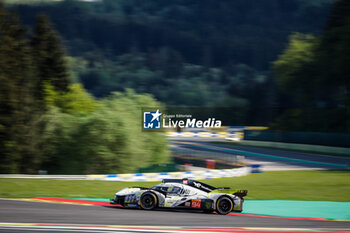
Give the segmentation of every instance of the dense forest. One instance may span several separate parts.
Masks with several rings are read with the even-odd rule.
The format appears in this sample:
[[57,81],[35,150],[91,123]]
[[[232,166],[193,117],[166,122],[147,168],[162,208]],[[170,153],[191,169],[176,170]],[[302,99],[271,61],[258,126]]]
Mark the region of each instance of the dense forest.
[[[235,1],[225,0],[218,2],[210,0],[179,0],[169,1],[155,0],[151,1],[133,0],[106,0],[92,3],[68,0],[58,3],[34,5],[22,5],[14,7],[25,24],[32,24],[37,14],[43,12],[48,15],[64,39],[72,56],[81,56],[88,52],[102,51],[105,57],[110,58],[135,51],[145,53],[150,57],[151,63],[156,63],[151,58],[162,55],[171,60],[178,63],[190,63],[210,67],[223,67],[230,64],[242,63],[258,70],[268,70],[271,62],[275,59],[284,47],[288,37],[292,32],[313,33],[319,34],[323,28],[330,4],[323,1],[278,0],[258,1],[239,0]],[[157,60],[167,63],[171,63],[161,57]],[[307,2],[321,2],[318,6]]]
[[[208,0],[145,1],[141,0],[105,0],[92,3],[69,0],[56,3],[15,5],[10,6],[11,10],[17,12],[25,25],[32,25],[37,14],[44,13],[50,17],[63,39],[71,59],[75,80],[82,82],[85,88],[96,97],[103,97],[114,91],[122,91],[126,88],[131,88],[140,93],[145,92],[150,93],[159,100],[169,105],[184,106],[206,106],[239,107],[252,111],[258,108],[275,107],[279,104],[274,81],[269,71],[271,65],[287,44],[289,35],[295,32],[309,33],[319,35],[324,28],[331,1],[302,1],[296,0],[240,1],[223,0],[219,2]],[[236,124],[252,123],[256,122],[236,122]]]
[[[155,134],[141,134],[138,113],[141,107],[160,106],[224,107],[232,109],[240,115],[239,120],[230,122],[235,125],[268,125],[272,129],[293,131],[350,132],[350,65],[350,2],[346,0],[265,0],[222,0],[218,2],[211,0],[104,0],[89,2],[74,0],[50,1],[5,1],[6,5],[0,8],[0,165],[1,172],[34,172],[42,168],[54,173],[123,172],[168,160],[167,144],[164,136]],[[120,166],[125,162],[134,163],[132,167]],[[143,163],[137,161],[140,156],[146,157]]]
[[133,90],[128,90],[122,93],[114,92],[105,98],[96,99],[92,96],[78,83],[71,82],[65,54],[59,37],[46,16],[42,15],[38,16],[30,34],[21,26],[18,17],[4,9],[0,3],[0,157],[0,173],[36,173],[40,170],[53,174],[76,174],[128,172],[137,171],[138,168],[160,163],[167,162],[169,153],[166,140],[164,135],[151,132],[145,134],[141,134],[140,108],[147,106],[162,107],[153,97],[147,94],[136,94]]
[[[129,87],[139,93],[150,93],[158,100],[170,106],[194,106],[239,108],[246,116],[242,120],[229,122],[236,125],[249,124],[262,124],[285,130],[348,132],[349,126],[346,122],[347,112],[346,105],[347,94],[336,94],[350,91],[343,83],[328,85],[326,80],[334,81],[329,61],[332,60],[334,69],[339,69],[331,57],[335,56],[340,47],[344,47],[348,42],[344,34],[343,40],[334,40],[334,33],[343,33],[340,25],[346,26],[349,9],[347,1],[319,0],[270,0],[266,1],[250,0],[223,0],[219,2],[208,0],[176,0],[172,1],[154,0],[150,1],[136,0],[107,0],[92,2],[85,2],[73,0],[66,0],[59,2],[50,2],[38,4],[16,4],[8,7],[19,14],[24,24],[31,28],[37,14],[44,13],[50,18],[62,37],[69,56],[71,78],[76,82],[81,82],[88,91],[97,97],[104,97],[115,91],[122,91]],[[310,59],[316,60],[294,74],[303,87],[299,88],[283,81],[284,74],[295,67],[282,65],[276,61],[292,57],[305,56],[303,52],[284,50],[297,42],[311,43],[310,38],[314,38],[309,53],[315,53]],[[338,60],[349,54],[345,50]],[[330,118],[333,123],[329,125],[324,118]],[[343,79],[349,76],[344,69]],[[324,90],[329,87],[333,90]],[[282,53],[287,53],[283,58]]]

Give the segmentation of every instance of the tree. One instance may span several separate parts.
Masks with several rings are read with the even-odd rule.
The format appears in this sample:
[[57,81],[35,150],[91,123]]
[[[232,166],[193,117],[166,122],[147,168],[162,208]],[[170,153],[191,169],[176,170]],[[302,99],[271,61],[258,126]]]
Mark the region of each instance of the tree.
[[325,30],[319,39],[309,35],[295,34],[291,36],[290,42],[283,54],[279,56],[278,60],[273,63],[273,67],[277,75],[277,81],[290,97],[292,95],[297,104],[293,107],[304,107],[297,109],[289,110],[279,118],[279,126],[285,129],[319,131],[349,132],[350,128],[349,116],[350,98],[350,8],[350,2],[346,0],[337,0],[333,6]]
[[97,108],[94,111],[87,114],[72,114],[62,113],[58,108],[50,108],[45,117],[48,123],[43,135],[44,142],[47,146],[43,149],[50,159],[44,164],[44,168],[50,173],[77,174],[120,173],[135,172],[137,168],[144,167],[155,164],[167,162],[169,153],[167,147],[167,143],[164,134],[153,132],[141,132],[142,125],[140,108],[148,106],[161,107],[160,103],[156,101],[149,95],[145,95],[135,94],[133,91],[129,90],[124,93],[114,93],[109,97],[99,101]]
[[293,96],[297,101],[300,104],[310,103],[310,101],[314,101],[315,93],[318,87],[317,82],[313,68],[315,60],[315,51],[318,45],[318,41],[316,37],[306,34],[296,33],[290,36],[290,37],[288,46],[273,64],[273,69],[276,74],[277,83],[279,84],[283,91],[288,93]]
[[334,107],[343,105],[344,106],[350,107],[350,28],[350,2],[346,0],[339,0],[334,3],[328,20],[326,29],[321,38],[321,42],[317,52],[318,57],[317,62],[320,69],[319,75],[321,79],[324,89],[328,94],[325,100],[327,104]]
[[33,57],[36,67],[38,76],[40,81],[38,86],[37,93],[37,97],[42,100],[44,99],[44,84],[47,83],[51,84],[55,89],[56,91],[63,92],[67,92],[69,83],[67,68],[64,56],[64,50],[62,46],[59,38],[57,34],[53,29],[51,24],[48,19],[45,15],[38,15],[37,20],[34,32],[31,43],[32,45]]
[[36,81],[34,74],[29,44],[26,38],[25,30],[20,26],[18,18],[12,14],[4,10],[3,6],[0,5],[0,98],[0,172],[7,173],[30,172],[37,168],[40,159],[36,152],[36,146],[35,137],[36,131],[34,114],[35,110],[33,91],[35,89]]
[[81,84],[75,83],[77,84],[72,84],[68,86],[69,91],[64,93],[56,91],[52,85],[46,82],[44,86],[45,98],[45,106],[50,107],[58,107],[61,111],[65,113],[74,114],[89,113],[94,111],[98,105],[97,101],[83,88]]

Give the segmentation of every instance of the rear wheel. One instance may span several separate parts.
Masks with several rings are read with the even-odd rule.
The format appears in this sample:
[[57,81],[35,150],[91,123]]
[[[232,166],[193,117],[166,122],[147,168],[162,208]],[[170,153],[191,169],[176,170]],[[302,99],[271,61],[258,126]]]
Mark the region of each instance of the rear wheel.
[[227,196],[223,196],[218,199],[216,205],[216,211],[218,214],[225,215],[231,212],[233,208],[233,204],[232,200],[228,197]]
[[142,195],[140,199],[140,205],[142,209],[147,210],[151,210],[155,208],[156,208],[157,204],[157,199],[156,195],[150,192],[147,192]]

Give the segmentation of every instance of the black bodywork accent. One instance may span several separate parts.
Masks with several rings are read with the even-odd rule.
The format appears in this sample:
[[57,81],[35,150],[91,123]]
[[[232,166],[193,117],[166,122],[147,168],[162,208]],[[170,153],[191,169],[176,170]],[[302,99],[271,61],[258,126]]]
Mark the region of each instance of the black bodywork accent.
[[247,196],[248,190],[240,190],[232,194],[235,195],[243,199],[244,196]]
[[154,192],[162,193],[160,194],[162,194],[166,197],[167,196],[167,192],[160,190],[149,188],[147,189]]
[[208,210],[212,209],[213,204],[213,200],[209,199],[201,199],[201,209]]
[[125,195],[121,196],[116,196],[113,201],[114,204],[118,204],[124,206],[125,199]]
[[149,188],[137,186],[133,186],[130,188],[138,188],[142,190],[146,190],[149,189]]

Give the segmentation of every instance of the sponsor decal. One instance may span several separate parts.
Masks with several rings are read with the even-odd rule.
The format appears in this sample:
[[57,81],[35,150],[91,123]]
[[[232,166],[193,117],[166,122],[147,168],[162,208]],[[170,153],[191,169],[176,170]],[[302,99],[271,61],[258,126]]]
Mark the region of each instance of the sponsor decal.
[[200,184],[201,183],[193,182],[194,186],[198,188],[198,189],[202,189],[206,190],[210,192],[213,190],[205,186]]
[[183,180],[183,184],[187,184],[186,185],[188,184],[188,180]]
[[201,208],[201,200],[199,199],[193,199],[191,202],[191,208]]
[[193,182],[194,186],[198,188],[201,188],[201,184],[196,182]]
[[188,207],[192,206],[191,205],[191,202],[185,202],[185,206]]

